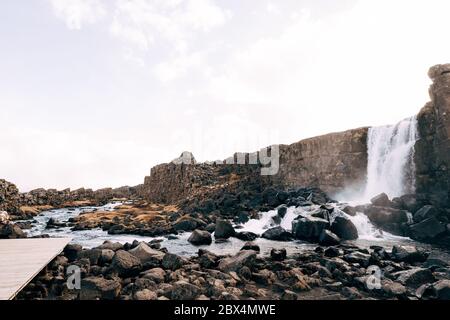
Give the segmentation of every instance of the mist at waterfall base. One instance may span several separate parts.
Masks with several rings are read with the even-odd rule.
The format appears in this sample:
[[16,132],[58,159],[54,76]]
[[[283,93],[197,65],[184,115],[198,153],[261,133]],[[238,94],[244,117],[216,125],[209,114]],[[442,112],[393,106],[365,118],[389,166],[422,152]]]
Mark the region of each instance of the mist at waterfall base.
[[419,138],[418,129],[417,116],[406,119],[394,125],[375,127],[369,128],[367,141],[368,153],[367,175],[365,184],[357,186],[350,187],[335,196],[338,201],[354,204],[361,204],[370,203],[370,199],[382,193],[386,193],[390,199],[415,192],[415,169],[414,156],[415,144]]

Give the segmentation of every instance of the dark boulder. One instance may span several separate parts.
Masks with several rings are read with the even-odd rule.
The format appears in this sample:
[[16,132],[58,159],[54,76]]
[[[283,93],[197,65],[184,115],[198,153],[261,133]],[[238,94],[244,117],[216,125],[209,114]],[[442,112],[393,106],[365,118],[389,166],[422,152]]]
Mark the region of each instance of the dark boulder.
[[207,269],[211,269],[216,267],[218,263],[218,257],[212,253],[208,252],[202,254],[201,255],[199,254],[198,262],[201,267]]
[[68,258],[69,262],[72,262],[78,259],[78,256],[79,254],[82,250],[82,246],[77,244],[68,244],[64,249],[64,255]]
[[164,257],[165,253],[162,252],[154,249],[149,246],[146,243],[142,242],[139,245],[129,251],[130,255],[131,254],[140,260],[143,265],[151,263],[151,264],[160,265]]
[[53,229],[62,228],[67,226],[67,224],[56,220],[55,218],[50,218],[47,223],[46,225],[46,229]]
[[270,187],[266,189],[265,189],[262,194],[263,202],[267,204],[272,207],[275,207],[280,204],[280,202],[277,196],[278,194],[277,190],[271,187]]
[[332,223],[331,226],[330,230],[341,239],[344,240],[354,240],[358,239],[358,232],[356,227],[351,220],[343,216],[337,216]]
[[123,250],[119,250],[115,254],[111,265],[113,269],[117,271],[120,276],[125,277],[133,276],[138,275],[142,267],[141,263],[139,259],[128,252]]
[[277,215],[282,219],[284,218],[286,214],[288,209],[286,205],[281,205],[283,206],[278,207],[277,211]]
[[376,206],[366,206],[364,212],[368,217],[370,221],[379,226],[383,226],[384,224],[395,223],[407,223],[409,220],[407,211],[391,208]]
[[414,222],[418,223],[429,218],[436,217],[440,214],[439,213],[437,209],[433,206],[429,205],[427,205],[423,207],[414,214]]
[[201,226],[205,226],[203,222],[202,222],[198,219],[187,216],[184,216],[176,221],[173,227],[176,231],[192,231],[196,229]]
[[332,258],[340,256],[343,253],[338,248],[334,247],[330,247],[326,249],[325,248],[324,254],[327,258],[328,257]]
[[85,258],[89,260],[91,265],[97,265],[102,254],[102,250],[100,249],[93,249],[91,250],[87,249],[89,250],[84,250],[78,253],[78,259],[82,259]]
[[323,230],[329,228],[329,222],[323,219],[310,217],[300,217],[300,218],[292,222],[292,231],[295,238],[298,239],[307,241],[318,242],[320,236]]
[[235,237],[243,241],[253,241],[258,238],[258,235],[254,233],[246,231],[242,231],[235,234]]
[[392,255],[394,259],[398,261],[410,263],[420,262],[424,262],[428,259],[429,253],[411,246],[399,246],[397,245],[393,247],[392,251]]
[[218,220],[216,223],[216,229],[215,227],[214,237],[216,238],[223,239],[227,239],[235,235],[235,231],[231,223],[227,221],[223,220]]
[[435,279],[432,273],[429,269],[421,268],[415,268],[408,270],[404,271],[400,271],[393,274],[393,276],[397,277],[397,281],[408,287],[417,289],[424,284],[434,283]]
[[182,268],[183,266],[186,262],[184,259],[177,255],[169,253],[166,253],[162,261],[162,265],[165,269],[174,271],[175,270]]
[[212,238],[210,233],[206,231],[196,230],[190,235],[188,241],[194,245],[198,246],[201,245],[208,245],[212,243]]
[[285,260],[287,256],[287,252],[286,249],[282,248],[284,249],[272,249],[270,253],[270,256],[273,261],[281,261]]
[[332,246],[337,245],[340,243],[341,239],[335,234],[329,230],[327,230],[323,229],[321,234],[319,238],[319,244],[325,246]]
[[238,271],[244,266],[252,268],[255,262],[256,258],[257,252],[250,250],[244,250],[239,252],[239,253],[232,257],[224,258],[220,261],[218,268],[223,272]]
[[252,250],[259,253],[260,251],[260,247],[256,244],[252,242],[249,242],[245,243],[243,247],[242,247],[240,251],[248,250]]
[[343,260],[350,263],[357,263],[366,268],[370,265],[371,255],[357,251],[356,252],[352,252],[347,254],[343,256]]
[[445,279],[437,282],[432,285],[432,287],[433,293],[435,298],[439,300],[450,300],[450,280]]
[[262,234],[262,238],[275,241],[289,241],[293,238],[292,234],[281,227],[276,227],[266,231]]
[[447,229],[446,225],[437,220],[436,218],[432,217],[410,226],[410,232],[413,239],[421,241],[434,240],[439,236],[445,233]]
[[89,277],[82,280],[81,284],[80,299],[83,300],[95,300],[99,299],[106,300],[113,300],[118,298],[121,290],[121,285],[119,281],[113,280],[109,280],[99,277]]
[[18,226],[14,224],[10,223],[8,224],[0,225],[0,239],[19,239],[28,237],[26,235],[19,226]]
[[171,292],[171,298],[174,300],[194,300],[200,293],[200,288],[188,282],[181,280],[174,283],[173,288]]
[[376,196],[370,200],[373,205],[376,206],[384,207],[388,207],[392,206],[392,203],[389,198],[387,194],[383,193],[381,194]]
[[244,211],[241,211],[236,218],[236,222],[240,224],[242,224],[246,223],[250,220],[249,213]]
[[322,208],[318,208],[318,209],[310,213],[310,216],[314,218],[318,218],[323,219],[329,221],[330,217],[330,212],[327,210]]

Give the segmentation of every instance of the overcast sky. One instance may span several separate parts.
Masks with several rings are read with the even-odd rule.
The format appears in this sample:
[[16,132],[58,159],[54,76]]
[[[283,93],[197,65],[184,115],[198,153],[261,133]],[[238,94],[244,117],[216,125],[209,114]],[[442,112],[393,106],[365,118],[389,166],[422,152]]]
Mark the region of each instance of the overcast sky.
[[434,64],[450,62],[450,44],[448,40],[450,1],[378,0],[138,0],[0,0],[0,176],[17,184],[22,191],[40,187],[72,188],[135,185],[141,183],[153,165],[171,160],[185,150],[193,151],[198,161],[224,159],[236,151],[252,151],[274,143],[292,143],[306,137],[363,126],[390,124],[416,113],[428,100],[428,68]]

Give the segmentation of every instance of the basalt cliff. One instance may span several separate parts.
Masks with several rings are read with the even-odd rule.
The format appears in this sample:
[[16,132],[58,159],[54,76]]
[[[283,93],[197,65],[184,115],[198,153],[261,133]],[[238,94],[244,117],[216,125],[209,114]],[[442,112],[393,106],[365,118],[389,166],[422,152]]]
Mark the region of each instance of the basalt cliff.
[[[215,163],[205,164],[172,162],[167,164],[162,164],[152,168],[150,176],[146,177],[143,187],[140,189],[142,197],[155,202],[177,202],[196,194],[201,197],[206,194],[241,189],[239,186],[246,183],[251,183],[251,187],[263,190],[271,186],[276,188],[317,187],[332,195],[336,194],[350,188],[357,190],[365,186],[367,175],[368,153],[367,137],[369,128],[360,128],[338,133],[333,133],[308,139],[289,145],[279,145],[279,170],[275,175],[261,176],[261,164],[255,165],[219,164]],[[431,101],[417,114],[419,138],[415,146],[414,161],[416,168],[415,182],[417,193],[425,195],[434,203],[441,205],[449,205],[450,175],[450,64],[433,66],[429,71],[429,75],[433,82],[429,90]],[[247,163],[251,154],[246,154]],[[234,154],[235,160],[241,154]]]

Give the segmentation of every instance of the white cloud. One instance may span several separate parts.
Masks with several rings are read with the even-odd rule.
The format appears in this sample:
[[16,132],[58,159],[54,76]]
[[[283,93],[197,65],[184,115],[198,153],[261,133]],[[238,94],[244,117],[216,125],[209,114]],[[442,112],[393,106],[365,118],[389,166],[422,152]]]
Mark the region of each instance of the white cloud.
[[156,0],[152,1],[144,0],[117,0],[114,14],[114,21],[111,27],[112,34],[132,44],[137,44],[143,49],[147,50],[154,43],[155,39],[164,42],[177,51],[182,53],[188,51],[189,47],[189,42],[193,39],[200,33],[208,32],[213,28],[221,26],[226,22],[230,15],[227,11],[216,5],[210,0]]
[[118,39],[124,43],[124,59],[137,65],[146,66],[145,61],[147,54],[156,52],[163,57],[160,62],[152,63],[154,75],[163,82],[167,82],[177,79],[185,74],[190,68],[200,65],[199,59],[204,57],[206,50],[200,50],[194,43],[200,46],[209,46],[201,44],[202,36],[206,35],[214,29],[223,26],[231,17],[231,12],[218,6],[213,0],[117,0],[109,2],[105,0],[50,0],[56,15],[65,21],[69,29],[81,29],[86,23],[94,23],[107,16],[108,28],[112,37]]
[[79,30],[86,24],[92,24],[98,21],[105,16],[106,10],[101,0],[50,0],[54,10],[56,16],[64,21],[69,29]]
[[380,1],[362,0],[350,9],[327,16],[313,16],[306,11],[286,22],[284,30],[280,34],[267,36],[240,47],[222,67],[218,67],[209,81],[207,92],[219,101],[234,105],[270,106],[272,113],[265,117],[286,121],[285,127],[292,129],[291,140],[331,131],[348,129],[357,126],[393,123],[418,111],[428,99],[427,94],[428,79],[426,73],[430,65],[445,62],[450,55],[450,43],[444,40],[441,33],[436,30],[450,30],[450,21],[446,17],[450,4],[446,1]]

